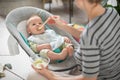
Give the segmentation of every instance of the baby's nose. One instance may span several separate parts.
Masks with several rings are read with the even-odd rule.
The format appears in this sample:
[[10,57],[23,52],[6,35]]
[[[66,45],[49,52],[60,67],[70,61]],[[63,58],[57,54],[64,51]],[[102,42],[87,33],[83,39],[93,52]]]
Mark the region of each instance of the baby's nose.
[[37,24],[38,27],[40,24]]
[[38,24],[35,26],[39,28],[39,27],[42,25]]

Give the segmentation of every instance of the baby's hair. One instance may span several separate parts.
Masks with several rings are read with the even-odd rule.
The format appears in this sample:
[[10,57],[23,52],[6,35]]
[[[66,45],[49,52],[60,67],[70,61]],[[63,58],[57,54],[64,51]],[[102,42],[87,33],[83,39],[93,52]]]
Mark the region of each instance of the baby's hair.
[[31,16],[30,16],[26,22],[26,28],[28,29],[26,29],[29,34],[30,34],[29,29],[28,30],[29,25],[30,21],[29,23],[30,18],[37,16],[41,18],[42,19],[39,15],[35,14]]
[[36,16],[40,17],[42,19],[39,15],[35,14],[33,14],[33,15],[29,17],[26,23],[27,28],[29,24],[29,19]]

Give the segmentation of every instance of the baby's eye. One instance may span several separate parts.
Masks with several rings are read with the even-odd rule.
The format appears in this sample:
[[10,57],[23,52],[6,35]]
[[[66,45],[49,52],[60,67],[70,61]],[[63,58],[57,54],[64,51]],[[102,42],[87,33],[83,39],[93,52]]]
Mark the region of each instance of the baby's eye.
[[38,23],[41,24],[43,23]]
[[31,24],[34,26],[36,24]]

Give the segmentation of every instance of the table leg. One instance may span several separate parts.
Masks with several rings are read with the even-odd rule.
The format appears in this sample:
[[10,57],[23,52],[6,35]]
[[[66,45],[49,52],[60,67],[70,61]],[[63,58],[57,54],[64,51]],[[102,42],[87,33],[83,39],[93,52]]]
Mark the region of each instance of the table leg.
[[[46,0],[42,0],[42,9],[45,9],[45,6]],[[49,12],[51,12],[51,6],[52,0],[50,0],[48,1],[49,5]]]

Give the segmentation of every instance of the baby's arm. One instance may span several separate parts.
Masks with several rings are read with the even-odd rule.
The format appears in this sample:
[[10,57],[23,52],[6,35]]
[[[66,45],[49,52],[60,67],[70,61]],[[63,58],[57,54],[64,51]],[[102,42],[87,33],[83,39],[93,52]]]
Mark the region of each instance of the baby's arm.
[[71,43],[71,41],[68,37],[64,37],[64,42],[69,43]]
[[37,51],[41,51],[43,49],[48,49],[52,50],[50,44],[48,43],[45,44],[37,45],[36,48]]
[[30,46],[31,48],[34,52],[38,52],[42,50],[43,49],[50,49],[51,51],[51,47],[49,43],[43,44],[40,45],[35,43],[31,41],[29,41]]

